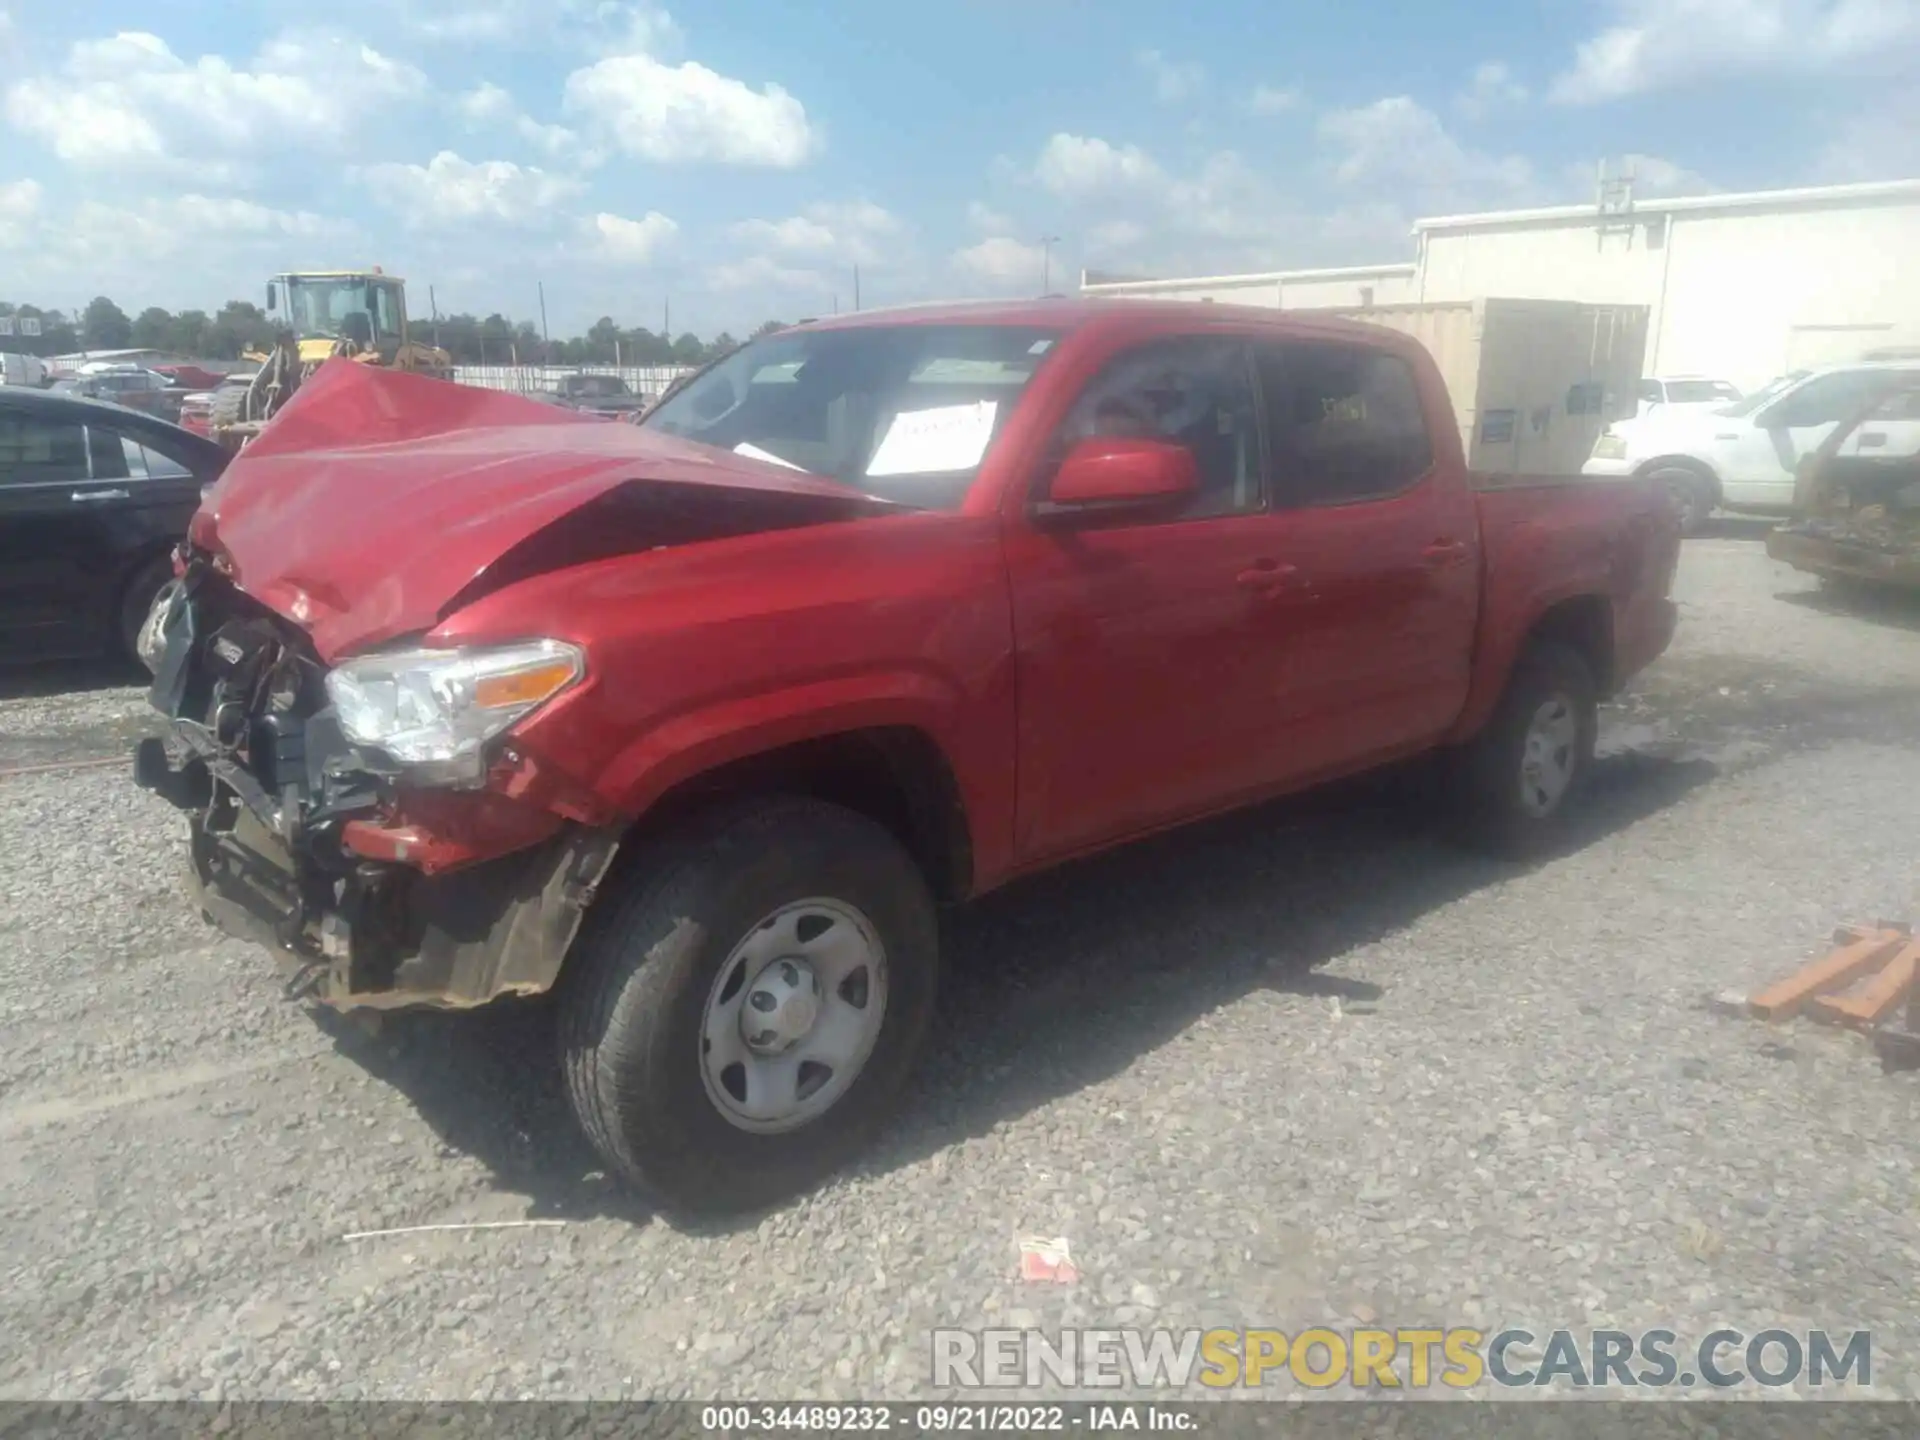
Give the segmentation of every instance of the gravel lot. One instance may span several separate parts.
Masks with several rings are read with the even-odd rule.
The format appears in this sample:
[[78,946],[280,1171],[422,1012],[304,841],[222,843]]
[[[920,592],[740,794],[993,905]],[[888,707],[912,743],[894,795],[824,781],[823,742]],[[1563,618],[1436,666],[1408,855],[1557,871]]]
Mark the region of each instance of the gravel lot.
[[[1913,840],[1920,767],[1920,608],[1847,612],[1765,557],[1754,531],[1731,528],[1687,547],[1680,641],[1607,720],[1591,821],[1576,852],[1528,871],[1467,858],[1426,835],[1390,799],[1365,793],[1238,818],[1029,883],[949,920],[952,977],[933,1054],[902,1120],[856,1173],[755,1223],[700,1234],[651,1221],[601,1178],[563,1109],[539,1008],[403,1020],[372,1037],[280,1002],[263,958],[190,917],[172,881],[182,848],[176,817],[113,765],[0,779],[0,1397],[907,1397],[927,1394],[929,1328],[1023,1323],[1301,1326],[1351,1323],[1708,1328],[1872,1327],[1881,1393],[1920,1396],[1910,1279],[1920,1268],[1919,1079],[1885,1075],[1858,1037],[1718,1017],[1701,997],[1789,971],[1846,919],[1920,916]],[[122,753],[146,722],[139,690],[65,672],[1,679],[0,768]],[[1015,1234],[1066,1234],[1084,1278],[1073,1288],[1016,1283]],[[376,1227],[525,1218],[564,1225],[346,1240]]]

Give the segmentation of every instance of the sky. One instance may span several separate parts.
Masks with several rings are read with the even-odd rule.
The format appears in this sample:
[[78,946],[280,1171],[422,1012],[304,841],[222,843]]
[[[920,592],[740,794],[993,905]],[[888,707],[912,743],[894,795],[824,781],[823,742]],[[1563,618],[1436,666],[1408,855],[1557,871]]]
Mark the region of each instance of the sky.
[[413,312],[495,312],[538,321],[541,287],[556,338],[597,319],[710,334],[843,309],[880,303],[1072,289],[1083,266],[1135,274],[1211,274],[1409,260],[1416,216],[1592,201],[1599,162],[1632,168],[1640,196],[1912,177],[1920,167],[1920,0],[1353,0],[1327,7],[1244,0],[843,0],[816,6],[715,0],[668,9],[629,0],[330,0],[324,5],[0,1],[0,298],[74,310],[104,292],[131,312],[259,298],[275,270],[379,265],[406,278]]

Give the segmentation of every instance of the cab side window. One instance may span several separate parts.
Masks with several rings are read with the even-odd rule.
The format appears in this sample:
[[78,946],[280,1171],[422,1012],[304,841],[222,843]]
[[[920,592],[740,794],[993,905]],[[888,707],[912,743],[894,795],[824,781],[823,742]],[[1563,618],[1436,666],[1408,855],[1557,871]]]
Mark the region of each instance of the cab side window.
[[1412,368],[1399,356],[1370,347],[1323,342],[1265,344],[1258,352],[1258,369],[1269,434],[1270,488],[1277,505],[1299,507],[1351,503],[1394,495],[1414,485],[1433,465],[1431,443]]
[[1200,479],[1199,491],[1170,519],[1179,520],[1258,512],[1265,507],[1258,422],[1247,344],[1231,336],[1195,336],[1153,341],[1118,355],[1086,386],[1058,434],[1050,456],[1054,466],[1080,441],[1097,437],[1140,437],[1182,445],[1193,455]]

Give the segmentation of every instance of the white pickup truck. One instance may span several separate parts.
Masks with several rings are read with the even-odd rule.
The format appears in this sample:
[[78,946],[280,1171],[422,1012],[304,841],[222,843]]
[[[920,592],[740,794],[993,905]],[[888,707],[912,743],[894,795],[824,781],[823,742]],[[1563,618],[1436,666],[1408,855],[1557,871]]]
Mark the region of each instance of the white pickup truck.
[[[1638,418],[1617,422],[1598,438],[1583,471],[1587,476],[1652,477],[1663,482],[1681,510],[1684,533],[1695,533],[1716,509],[1785,514],[1791,510],[1799,462],[1819,448],[1839,424],[1851,419],[1894,379],[1920,371],[1920,361],[1844,365],[1785,375],[1733,404],[1709,407],[1659,407]],[[1849,454],[1888,444],[1885,424],[1863,425],[1844,442]],[[1920,425],[1920,420],[1888,423]]]

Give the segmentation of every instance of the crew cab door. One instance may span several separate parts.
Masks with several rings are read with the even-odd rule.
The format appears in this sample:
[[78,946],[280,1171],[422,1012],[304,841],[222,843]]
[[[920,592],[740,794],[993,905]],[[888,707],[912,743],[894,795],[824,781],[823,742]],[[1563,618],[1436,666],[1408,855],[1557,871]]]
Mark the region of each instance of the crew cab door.
[[[1075,397],[1028,478],[1023,511],[1004,517],[1017,655],[1019,795],[1015,845],[1022,864],[1064,855],[1214,808],[1259,785],[1270,763],[1270,719],[1285,666],[1286,583],[1273,558],[1249,342],[1232,334],[1144,338],[1108,357]],[[1181,443],[1193,454],[1201,483],[1197,493],[1175,510],[1041,520],[1036,512],[1061,461],[1074,443],[1098,435],[1144,436]]]
[[1427,414],[1412,364],[1391,349],[1316,339],[1261,342],[1256,353],[1268,439],[1268,491],[1274,510],[1273,554],[1300,576],[1304,599],[1291,612],[1280,708],[1271,718],[1274,770],[1282,780],[1301,784],[1431,744],[1452,726],[1467,701],[1479,596],[1480,554],[1477,508],[1463,471],[1435,455],[1433,428],[1454,424],[1451,414]]

